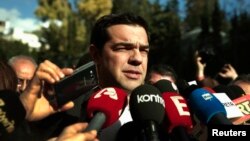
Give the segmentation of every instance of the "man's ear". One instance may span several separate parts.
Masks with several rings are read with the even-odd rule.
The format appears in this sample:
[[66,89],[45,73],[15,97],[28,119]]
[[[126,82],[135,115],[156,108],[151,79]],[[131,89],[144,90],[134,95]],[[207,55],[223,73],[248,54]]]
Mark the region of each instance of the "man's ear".
[[101,63],[100,62],[101,57],[99,56],[101,55],[100,51],[95,45],[91,44],[89,48],[89,52],[92,57],[93,61],[97,64]]

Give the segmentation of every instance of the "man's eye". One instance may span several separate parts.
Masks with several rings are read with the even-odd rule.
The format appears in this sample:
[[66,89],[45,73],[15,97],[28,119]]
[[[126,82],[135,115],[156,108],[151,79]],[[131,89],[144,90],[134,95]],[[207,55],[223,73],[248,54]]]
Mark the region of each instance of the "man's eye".
[[126,47],[118,47],[117,50],[122,50],[126,49]]
[[147,54],[149,53],[149,50],[147,49],[141,49],[140,51]]
[[114,51],[120,51],[125,50],[125,48],[115,48]]
[[114,50],[118,50],[116,51],[123,50],[128,50],[132,48],[125,46],[116,46]]

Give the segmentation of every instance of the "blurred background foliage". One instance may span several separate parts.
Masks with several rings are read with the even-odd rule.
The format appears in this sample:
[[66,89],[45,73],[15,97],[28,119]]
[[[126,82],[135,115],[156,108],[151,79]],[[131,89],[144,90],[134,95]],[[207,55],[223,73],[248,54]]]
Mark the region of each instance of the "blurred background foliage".
[[[38,6],[34,12],[39,19],[44,22],[50,22],[49,27],[44,27],[34,33],[39,36],[42,47],[38,50],[31,50],[28,46],[16,41],[7,41],[0,37],[0,54],[2,58],[7,59],[14,55],[21,54],[25,54],[34,56],[38,63],[47,58],[62,67],[69,66],[75,66],[81,57],[88,55],[88,47],[91,29],[95,21],[100,17],[106,14],[124,12],[134,12],[144,17],[148,22],[150,27],[151,49],[149,56],[149,68],[152,64],[159,63],[165,63],[172,66],[177,72],[180,77],[189,80],[193,80],[195,71],[193,56],[195,51],[204,48],[213,48],[219,56],[234,66],[239,73],[250,73],[248,53],[250,52],[250,17],[245,5],[244,1],[237,1],[238,6],[236,8],[234,3],[223,3],[219,0],[185,0],[185,5],[181,6],[180,0],[71,0],[70,2],[67,0],[38,0]],[[220,7],[235,7],[230,12]]]

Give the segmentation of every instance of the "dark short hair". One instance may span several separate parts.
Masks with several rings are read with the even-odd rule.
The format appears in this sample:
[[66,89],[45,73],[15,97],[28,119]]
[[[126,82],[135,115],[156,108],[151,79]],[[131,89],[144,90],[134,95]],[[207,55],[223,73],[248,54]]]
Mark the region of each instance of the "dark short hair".
[[[98,48],[102,50],[102,49],[104,45],[110,38],[110,37],[107,31],[107,28],[111,26],[120,24],[133,25],[137,25],[141,26],[145,29],[148,36],[149,34],[148,31],[148,27],[147,23],[142,17],[132,13],[120,13],[118,14],[112,14],[106,15],[97,20],[92,30],[90,41],[90,44],[93,44]],[[148,37],[148,41],[149,39],[149,35]]]
[[155,64],[151,66],[148,72],[148,75],[153,72],[155,72],[163,76],[168,76],[172,77],[176,82],[177,80],[177,76],[176,72],[173,68],[172,66],[164,64]]

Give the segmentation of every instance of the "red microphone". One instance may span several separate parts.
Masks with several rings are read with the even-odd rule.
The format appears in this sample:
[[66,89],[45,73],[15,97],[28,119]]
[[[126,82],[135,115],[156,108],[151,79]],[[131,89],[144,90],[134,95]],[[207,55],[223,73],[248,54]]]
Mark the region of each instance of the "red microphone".
[[[185,99],[180,95],[178,93],[171,90],[169,91],[166,89],[161,89],[161,87],[157,87],[162,93],[162,97],[165,102],[165,118],[164,122],[168,125],[167,130],[167,131],[170,135],[171,139],[175,141],[175,140],[182,141],[189,141],[189,135],[187,134],[191,133],[191,132],[193,128],[193,124],[192,120],[190,116],[189,108]],[[161,86],[165,85],[165,88],[168,88],[170,84],[167,80],[161,80],[154,84],[156,86],[162,85]],[[161,83],[162,84],[157,84],[157,83]]]
[[97,130],[97,131],[110,125],[117,121],[122,113],[127,103],[127,95],[124,90],[114,87],[108,87],[98,91],[91,96],[87,104],[87,117],[91,119],[91,120],[88,126],[85,131],[93,130]]
[[178,126],[183,126],[189,133],[192,129],[193,127],[192,118],[191,120],[189,109],[187,105],[186,101],[182,96],[177,94],[178,93],[170,92],[166,92],[162,94],[162,96],[165,102],[165,114],[167,118],[169,125],[168,129],[167,129],[170,134],[174,128]]

